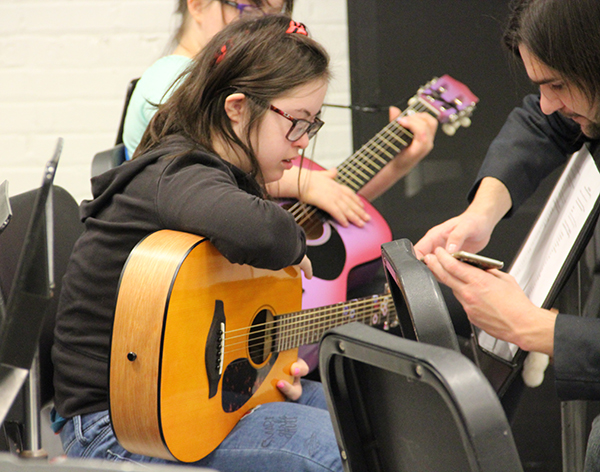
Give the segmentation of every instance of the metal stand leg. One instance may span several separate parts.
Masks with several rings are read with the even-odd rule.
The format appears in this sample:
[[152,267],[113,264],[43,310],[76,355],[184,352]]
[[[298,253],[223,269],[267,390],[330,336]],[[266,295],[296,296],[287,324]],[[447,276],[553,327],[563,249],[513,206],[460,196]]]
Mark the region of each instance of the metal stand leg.
[[41,408],[40,401],[39,376],[39,352],[35,356],[27,381],[24,386],[25,399],[24,412],[24,426],[23,449],[19,455],[26,458],[45,459],[49,456],[42,446],[41,442],[40,413]]
[[[561,402],[561,426],[563,469],[564,472],[583,472],[587,442],[586,428],[587,422],[587,403],[584,401],[570,401],[568,402]],[[566,284],[560,295],[561,303],[565,308],[563,312],[577,314],[582,317],[582,304],[581,295],[582,283],[581,274],[582,268],[580,261]]]
[[561,402],[562,436],[563,471],[567,472],[582,472],[584,467],[585,453],[587,441],[586,428],[586,423],[587,403],[584,401]]

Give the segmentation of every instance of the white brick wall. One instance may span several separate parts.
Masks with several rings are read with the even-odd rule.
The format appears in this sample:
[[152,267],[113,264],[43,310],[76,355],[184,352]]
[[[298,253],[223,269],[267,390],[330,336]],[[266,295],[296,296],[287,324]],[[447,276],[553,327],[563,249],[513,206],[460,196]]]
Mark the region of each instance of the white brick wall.
[[[169,41],[177,20],[173,13],[176,0],[0,0],[0,181],[8,180],[11,196],[38,186],[43,166],[52,153],[57,137],[63,136],[65,144],[55,183],[69,190],[78,201],[90,197],[89,182],[91,161],[94,154],[113,145],[120,117],[127,84],[167,51]],[[314,37],[324,44],[332,56],[332,66],[335,77],[326,100],[335,103],[350,103],[346,8],[346,0],[296,0],[295,19],[306,23]],[[325,167],[336,165],[351,153],[350,111],[328,109],[323,116],[327,124],[319,136],[315,159]]]

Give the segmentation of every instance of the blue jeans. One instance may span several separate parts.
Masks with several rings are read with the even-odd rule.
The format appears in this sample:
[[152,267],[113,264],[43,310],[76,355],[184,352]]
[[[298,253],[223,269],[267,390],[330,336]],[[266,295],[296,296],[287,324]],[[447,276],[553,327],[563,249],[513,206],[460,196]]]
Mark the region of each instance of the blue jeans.
[[[259,472],[304,471],[317,472],[342,471],[342,464],[329,414],[327,410],[323,390],[320,383],[303,380],[303,395],[298,402],[283,402],[269,403],[256,408],[242,418],[225,440],[210,454],[194,464],[184,464],[216,469],[222,472]],[[70,458],[90,458],[141,463],[174,464],[166,460],[129,453],[119,445],[111,428],[108,410],[75,417],[67,421],[60,434],[65,452]]]

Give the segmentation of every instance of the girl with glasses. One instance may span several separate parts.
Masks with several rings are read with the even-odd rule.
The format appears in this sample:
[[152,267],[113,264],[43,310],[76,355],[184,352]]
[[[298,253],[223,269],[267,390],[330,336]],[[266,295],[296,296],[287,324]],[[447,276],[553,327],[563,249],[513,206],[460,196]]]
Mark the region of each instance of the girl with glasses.
[[[181,81],[177,79],[191,63],[193,58],[215,34],[228,24],[241,18],[252,17],[281,13],[288,15],[292,13],[294,0],[247,0],[243,2],[235,0],[178,0],[176,12],[181,15],[182,21],[174,39],[176,46],[173,53],[160,59],[144,73],[135,88],[125,118],[123,138],[128,154],[132,156],[158,104],[166,100]],[[334,181],[335,169],[323,171],[303,171],[299,176],[297,166],[285,172],[282,179],[275,184],[267,184],[267,190],[271,196],[278,198],[293,198],[316,206],[328,213],[343,226],[352,224],[362,227],[370,218],[357,195],[348,187]],[[425,113],[403,118],[401,124],[411,130],[414,135],[413,143],[363,187],[360,194],[369,200],[373,200],[382,194],[407,173],[431,151],[437,126],[437,121]],[[390,119],[396,118],[400,110],[394,109],[390,111]]]
[[[323,49],[285,16],[273,15],[235,22],[214,37],[203,50],[178,88],[154,115],[131,161],[93,179],[93,199],[80,206],[86,228],[76,245],[63,283],[57,316],[54,355],[57,422],[66,454],[70,457],[100,458],[109,460],[166,463],[161,459],[129,453],[119,445],[111,428],[108,406],[108,362],[112,321],[121,270],[133,248],[146,236],[164,228],[206,236],[229,262],[270,269],[280,269],[297,264],[309,274],[311,265],[305,255],[305,235],[290,213],[265,197],[265,185],[280,180],[320,125],[318,118],[329,80],[328,56]],[[309,369],[301,359],[292,365],[293,383],[281,381],[276,384],[290,401],[265,404],[247,414],[219,446],[195,465],[225,471],[342,471],[341,460],[320,383],[300,380]],[[198,431],[210,431],[210,424],[198,424]]]
[[[124,126],[123,139],[129,158],[133,155],[150,120],[156,111],[156,105],[165,101],[179,84],[179,78],[191,64],[194,57],[214,35],[230,23],[242,19],[280,13],[288,15],[292,12],[293,0],[249,0],[242,2],[223,0],[178,0],[177,13],[181,15],[182,21],[174,39],[176,43],[173,53],[160,59],[146,71],[136,85],[127,110]],[[276,184],[267,184],[267,190],[271,196],[278,198],[290,198],[299,199],[323,209],[343,225],[354,224],[362,227],[369,218],[360,200],[351,189],[334,181],[335,170],[321,171],[304,171],[298,174],[298,168],[295,166],[284,174],[283,178]],[[299,176],[302,180],[299,187]]]

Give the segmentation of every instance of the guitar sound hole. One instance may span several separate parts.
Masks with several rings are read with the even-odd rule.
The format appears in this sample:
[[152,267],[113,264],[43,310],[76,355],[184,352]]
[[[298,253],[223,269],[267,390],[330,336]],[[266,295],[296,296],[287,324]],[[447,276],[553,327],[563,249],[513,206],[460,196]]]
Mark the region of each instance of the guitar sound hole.
[[263,308],[256,316],[253,321],[250,331],[248,346],[249,350],[249,356],[253,363],[260,365],[265,362],[271,353],[273,346],[274,331],[273,314],[268,310]]

